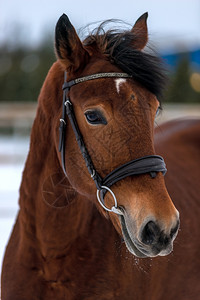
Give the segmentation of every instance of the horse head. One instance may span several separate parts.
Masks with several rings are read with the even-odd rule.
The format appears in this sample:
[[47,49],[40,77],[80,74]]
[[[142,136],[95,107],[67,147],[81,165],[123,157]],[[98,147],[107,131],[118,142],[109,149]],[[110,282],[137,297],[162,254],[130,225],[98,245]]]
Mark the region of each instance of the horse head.
[[[77,123],[96,171],[103,178],[118,167],[130,161],[155,154],[154,143],[154,122],[156,114],[160,106],[159,98],[163,85],[164,79],[159,60],[151,54],[145,53],[143,49],[146,45],[148,40],[147,23],[147,13],[139,18],[131,30],[119,33],[111,30],[105,32],[102,26],[81,42],[74,28],[66,15],[61,16],[56,27],[55,46],[59,64],[64,74],[66,70],[68,82],[78,78],[101,73],[125,73],[131,76],[120,78],[105,77],[84,81],[72,86],[69,91],[70,100],[73,105]],[[76,139],[69,121],[66,121],[66,141],[65,156],[66,174],[70,183],[77,192],[84,197],[86,201],[91,201],[103,215],[111,220],[115,228],[124,239],[126,245],[130,252],[139,257],[153,257],[158,255],[163,256],[169,254],[173,248],[173,242],[177,234],[179,226],[179,215],[166,189],[163,174],[158,172],[154,179],[147,173],[131,176],[127,176],[111,186],[112,190],[117,199],[118,207],[120,214],[116,214],[111,211],[106,212],[96,199],[96,187],[87,169],[83,158],[77,144]],[[107,192],[104,198],[105,207],[113,207],[113,198],[111,193]],[[56,133],[56,144],[58,144],[58,138]],[[61,159],[58,152],[59,161],[61,166]]]

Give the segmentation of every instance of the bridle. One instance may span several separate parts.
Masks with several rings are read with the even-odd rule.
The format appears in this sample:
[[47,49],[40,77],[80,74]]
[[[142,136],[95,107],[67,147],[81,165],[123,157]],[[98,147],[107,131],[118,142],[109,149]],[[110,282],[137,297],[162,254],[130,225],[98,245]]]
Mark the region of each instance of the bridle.
[[[77,123],[73,107],[69,97],[69,91],[71,87],[77,84],[91,80],[102,78],[131,78],[131,76],[125,73],[99,73],[83,77],[78,78],[67,82],[67,74],[65,71],[65,77],[63,87],[63,97],[62,118],[60,119],[59,136],[59,150],[61,153],[61,157],[63,172],[67,176],[65,165],[65,147],[66,125],[66,114],[69,119],[77,141],[79,147],[89,172],[96,185],[97,189],[97,198],[102,207],[106,210],[114,212],[118,214],[122,214],[122,211],[119,209],[115,195],[110,187],[117,182],[129,176],[138,175],[148,173],[150,174],[152,178],[156,177],[157,172],[162,172],[163,176],[167,171],[164,160],[161,156],[155,155],[151,155],[142,157],[128,162],[113,170],[113,171],[103,178],[99,175],[94,166],[91,158],[86,147],[81,133]],[[114,201],[114,205],[111,209],[105,206],[104,201],[104,196],[107,191],[111,193]]]

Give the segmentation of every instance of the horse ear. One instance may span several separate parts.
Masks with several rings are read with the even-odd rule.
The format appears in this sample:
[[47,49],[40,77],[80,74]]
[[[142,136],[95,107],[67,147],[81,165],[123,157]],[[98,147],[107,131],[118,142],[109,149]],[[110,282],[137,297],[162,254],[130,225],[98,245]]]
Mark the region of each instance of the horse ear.
[[148,36],[147,21],[148,13],[146,12],[136,21],[134,26],[133,27],[131,31],[135,36],[134,43],[134,48],[138,50],[142,50],[146,45],[148,40]]
[[59,19],[56,26],[55,33],[55,48],[57,56],[60,61],[64,66],[66,70],[75,71],[85,64],[85,60],[88,59],[89,55],[87,51],[84,49],[82,44],[74,28],[70,22],[68,17],[64,14],[59,18]]

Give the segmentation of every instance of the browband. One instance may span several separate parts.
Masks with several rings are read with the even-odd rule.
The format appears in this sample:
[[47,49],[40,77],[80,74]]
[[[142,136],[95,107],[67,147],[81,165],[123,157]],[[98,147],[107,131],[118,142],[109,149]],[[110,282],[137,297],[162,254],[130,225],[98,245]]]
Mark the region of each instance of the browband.
[[[86,76],[75,79],[68,82],[66,82],[66,79],[63,85],[63,90],[66,90],[64,89],[69,88],[74,85],[80,83],[91,80],[102,78],[131,78],[131,75],[129,75],[126,73],[97,73],[95,74]],[[65,79],[66,77],[66,71],[65,73]]]

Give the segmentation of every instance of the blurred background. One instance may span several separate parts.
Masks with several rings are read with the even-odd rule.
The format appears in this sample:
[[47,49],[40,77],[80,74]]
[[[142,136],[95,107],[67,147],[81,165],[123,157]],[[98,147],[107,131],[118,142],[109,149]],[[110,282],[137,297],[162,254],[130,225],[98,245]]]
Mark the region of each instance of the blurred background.
[[15,1],[11,0],[1,1],[0,0],[0,268],[5,247],[16,216],[18,205],[18,192],[23,168],[29,145],[29,136],[36,109],[38,95],[48,70],[55,60],[54,49],[54,30],[56,22],[62,13],[66,13],[77,30],[93,22],[102,21],[106,19],[120,19],[131,24],[135,22],[139,16],[148,11],[149,15],[148,22],[150,37],[150,43],[164,60],[169,73],[170,81],[163,100],[163,113],[158,117],[157,124],[176,117],[200,116],[200,0],[139,0],[108,1],[104,0],[99,1],[93,0],[78,0],[74,1],[60,0],[53,1],[37,0],[31,1],[21,0]]

